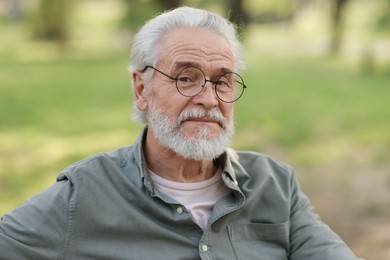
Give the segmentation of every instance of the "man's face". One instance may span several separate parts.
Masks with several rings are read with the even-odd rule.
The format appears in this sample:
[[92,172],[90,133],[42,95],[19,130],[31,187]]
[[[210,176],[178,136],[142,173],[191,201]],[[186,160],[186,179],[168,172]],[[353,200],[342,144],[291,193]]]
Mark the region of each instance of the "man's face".
[[[186,158],[199,160],[216,158],[220,155],[229,143],[234,131],[233,122],[233,105],[229,103],[224,103],[217,98],[214,91],[214,86],[207,82],[202,92],[193,97],[186,97],[177,92],[175,81],[155,71],[152,82],[151,91],[147,101],[147,115],[149,128],[160,142],[169,149]],[[215,80],[226,71],[233,71],[234,65],[230,47],[224,38],[203,29],[188,28],[175,30],[164,37],[162,44],[162,56],[156,68],[173,77],[177,76],[181,70],[190,65],[195,66],[202,70],[207,79]]]

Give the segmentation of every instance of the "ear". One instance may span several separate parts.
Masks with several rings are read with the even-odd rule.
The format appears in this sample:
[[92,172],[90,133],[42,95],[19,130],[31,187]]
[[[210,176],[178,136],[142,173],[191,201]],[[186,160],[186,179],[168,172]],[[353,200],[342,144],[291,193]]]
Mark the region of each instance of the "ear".
[[144,82],[142,73],[138,71],[134,71],[132,74],[132,77],[134,89],[134,99],[135,105],[139,111],[144,111],[147,109],[148,105],[146,97]]

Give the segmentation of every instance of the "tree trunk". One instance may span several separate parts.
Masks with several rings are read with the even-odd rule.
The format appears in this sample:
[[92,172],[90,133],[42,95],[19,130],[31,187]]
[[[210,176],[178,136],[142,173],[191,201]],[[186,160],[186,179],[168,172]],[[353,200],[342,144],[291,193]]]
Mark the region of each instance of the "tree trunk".
[[159,0],[159,1],[165,10],[170,10],[178,7],[182,5],[183,4],[181,0]]
[[44,39],[53,41],[57,43],[59,47],[64,48],[68,39],[68,25],[71,6],[71,0],[41,0],[39,8],[39,21],[37,25],[36,32],[37,36]]
[[245,28],[245,26],[249,21],[249,17],[244,8],[243,4],[243,0],[230,0],[228,1],[229,15],[229,20],[237,26],[238,32],[239,34],[243,34],[242,33]]
[[330,50],[332,54],[333,54],[337,53],[340,49],[340,48],[342,41],[344,25],[343,23],[343,19],[345,11],[345,8],[349,0],[332,0],[331,25],[332,33],[330,46]]

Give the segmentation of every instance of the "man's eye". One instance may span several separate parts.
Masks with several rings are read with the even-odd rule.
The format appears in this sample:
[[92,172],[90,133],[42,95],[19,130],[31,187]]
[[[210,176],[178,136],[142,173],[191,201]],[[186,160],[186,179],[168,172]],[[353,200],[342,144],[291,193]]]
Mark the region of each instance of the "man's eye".
[[177,79],[179,81],[185,83],[192,82],[193,80],[189,77],[181,77]]
[[219,80],[214,83],[218,86],[224,86],[222,87],[228,86],[228,82],[224,80]]

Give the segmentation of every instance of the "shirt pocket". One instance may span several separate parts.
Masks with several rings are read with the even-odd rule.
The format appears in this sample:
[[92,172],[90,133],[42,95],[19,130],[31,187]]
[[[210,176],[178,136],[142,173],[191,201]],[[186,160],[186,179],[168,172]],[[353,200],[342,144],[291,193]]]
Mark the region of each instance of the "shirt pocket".
[[232,225],[228,226],[228,231],[230,240],[237,259],[276,259],[287,259],[289,252],[289,222],[276,224],[253,223],[249,224]]

